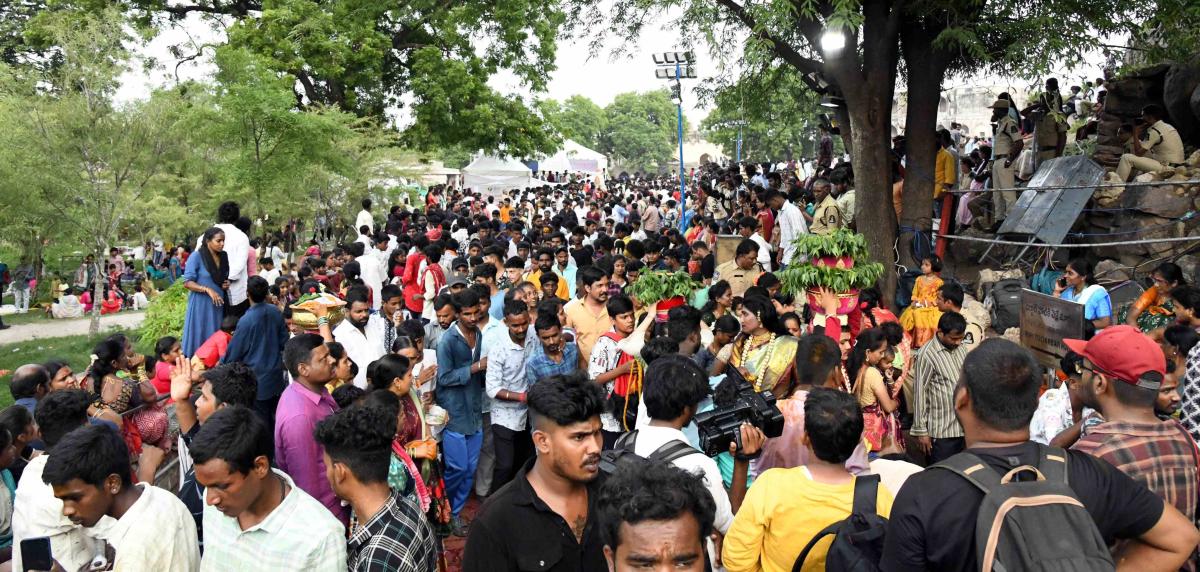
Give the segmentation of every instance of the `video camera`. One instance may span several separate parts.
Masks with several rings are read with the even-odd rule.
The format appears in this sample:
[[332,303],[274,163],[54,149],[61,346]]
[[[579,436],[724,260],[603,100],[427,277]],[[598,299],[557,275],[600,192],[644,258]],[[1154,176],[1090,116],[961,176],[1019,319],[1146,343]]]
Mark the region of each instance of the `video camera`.
[[732,378],[737,388],[736,398],[730,403],[709,411],[697,414],[694,419],[700,439],[700,449],[706,456],[713,457],[724,452],[728,452],[730,443],[736,442],[740,450],[742,445],[740,427],[746,421],[761,430],[767,438],[780,437],[784,426],[784,418],[776,403],[776,399],[773,393],[769,391],[756,392],[734,367],[725,371],[728,378]]

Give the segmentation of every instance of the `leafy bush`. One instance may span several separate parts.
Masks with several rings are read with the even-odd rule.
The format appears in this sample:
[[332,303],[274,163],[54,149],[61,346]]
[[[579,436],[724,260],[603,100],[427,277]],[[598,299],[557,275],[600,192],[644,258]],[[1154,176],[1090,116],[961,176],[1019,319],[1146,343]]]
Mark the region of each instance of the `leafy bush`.
[[183,285],[184,280],[178,280],[150,302],[140,329],[140,339],[147,340],[153,343],[163,336],[169,335],[178,337],[182,336],[189,292]]
[[[873,287],[885,270],[882,264],[869,262],[865,237],[848,230],[840,229],[828,235],[807,234],[799,236],[793,243],[799,253],[809,258],[810,262],[791,266],[778,274],[784,293],[801,294],[810,288],[824,287],[836,292]],[[826,257],[850,257],[854,262],[853,268],[841,268],[812,264],[811,260]]]

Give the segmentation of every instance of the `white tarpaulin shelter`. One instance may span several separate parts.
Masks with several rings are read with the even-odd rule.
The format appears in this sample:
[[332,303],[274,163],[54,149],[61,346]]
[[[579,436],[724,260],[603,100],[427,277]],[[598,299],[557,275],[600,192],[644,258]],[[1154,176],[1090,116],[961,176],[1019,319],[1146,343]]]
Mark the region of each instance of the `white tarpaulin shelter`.
[[464,187],[482,192],[486,194],[497,194],[512,189],[523,189],[534,185],[531,169],[516,159],[508,159],[486,155],[477,158],[462,170]]
[[564,140],[563,148],[553,155],[543,160],[538,161],[539,172],[568,172],[594,174],[603,173],[608,169],[608,158],[603,154],[590,149],[572,140]]

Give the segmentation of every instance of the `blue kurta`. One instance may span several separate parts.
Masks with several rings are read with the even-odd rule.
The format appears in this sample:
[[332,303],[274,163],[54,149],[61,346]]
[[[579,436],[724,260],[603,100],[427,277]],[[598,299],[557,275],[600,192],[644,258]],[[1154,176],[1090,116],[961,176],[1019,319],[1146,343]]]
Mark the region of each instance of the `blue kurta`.
[[[190,291],[184,322],[182,346],[183,355],[190,358],[201,345],[219,328],[224,315],[223,307],[216,306],[207,294]],[[192,281],[202,286],[222,292],[221,286],[216,284],[201,260],[202,252],[197,250],[187,260],[183,277],[184,281]]]

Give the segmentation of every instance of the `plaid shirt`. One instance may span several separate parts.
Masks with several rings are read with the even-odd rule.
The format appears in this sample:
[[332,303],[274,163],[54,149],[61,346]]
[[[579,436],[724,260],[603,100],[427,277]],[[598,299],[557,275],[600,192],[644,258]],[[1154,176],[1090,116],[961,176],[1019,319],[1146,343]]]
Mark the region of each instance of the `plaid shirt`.
[[[1198,453],[1196,445],[1181,425],[1173,419],[1159,423],[1104,422],[1094,427],[1072,447],[1106,461],[1145,486],[1169,504],[1173,505],[1191,521],[1196,522],[1200,475],[1197,461]],[[1184,568],[1194,570],[1195,559],[1194,555]]]
[[569,374],[580,370],[580,355],[577,345],[573,342],[566,342],[563,348],[561,362],[556,363],[547,356],[542,345],[538,342],[526,361],[526,374],[529,388],[538,381],[554,375]]
[[429,523],[411,499],[393,493],[385,505],[364,525],[355,528],[347,544],[347,559],[350,571],[357,572],[395,571],[400,572],[434,572],[436,565],[435,539]]

